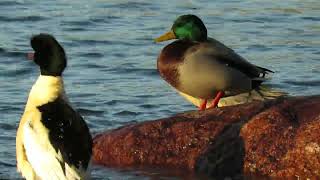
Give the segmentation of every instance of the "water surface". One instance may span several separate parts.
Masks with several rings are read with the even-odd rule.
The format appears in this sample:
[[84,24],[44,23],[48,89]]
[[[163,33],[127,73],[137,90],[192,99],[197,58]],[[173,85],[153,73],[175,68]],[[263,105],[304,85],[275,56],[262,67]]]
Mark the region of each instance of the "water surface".
[[[39,73],[37,67],[31,62],[26,60],[26,52],[31,51],[29,40],[32,35],[42,32],[52,33],[63,45],[69,60],[67,69],[64,74],[66,89],[71,101],[85,118],[93,134],[130,123],[145,121],[169,116],[179,112],[195,109],[168,86],[159,76],[156,69],[156,59],[159,51],[166,43],[154,44],[152,39],[169,30],[174,19],[181,14],[192,13],[201,17],[207,26],[209,35],[221,41],[252,62],[275,71],[268,84],[294,95],[305,95],[320,94],[320,0],[297,1],[299,0],[278,1],[248,0],[217,1],[205,0],[166,0],[158,1],[140,0],[136,1],[120,0],[79,0],[75,1],[65,0],[52,1],[48,0],[1,0],[0,5],[0,85],[0,95],[1,99],[0,110],[0,178],[8,179],[15,179],[21,177],[16,173],[15,150],[15,133],[30,89]],[[94,179],[178,179],[158,172],[150,173],[138,171],[126,171],[94,167],[93,172]]]

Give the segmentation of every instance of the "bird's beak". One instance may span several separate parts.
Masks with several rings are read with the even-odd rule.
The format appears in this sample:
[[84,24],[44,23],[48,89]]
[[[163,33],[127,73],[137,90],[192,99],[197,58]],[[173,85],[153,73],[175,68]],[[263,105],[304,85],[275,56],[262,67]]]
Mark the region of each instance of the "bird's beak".
[[31,52],[27,53],[27,59],[30,60],[34,60],[34,52]]
[[157,42],[168,41],[166,40],[176,39],[176,37],[173,31],[172,30],[168,32],[155,39],[154,41]]

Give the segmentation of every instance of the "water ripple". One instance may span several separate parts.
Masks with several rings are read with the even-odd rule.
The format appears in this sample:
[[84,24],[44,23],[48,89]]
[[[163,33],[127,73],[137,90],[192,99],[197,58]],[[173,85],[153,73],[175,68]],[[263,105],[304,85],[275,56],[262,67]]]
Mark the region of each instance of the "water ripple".
[[105,45],[110,44],[113,42],[106,40],[100,40],[84,39],[83,40],[79,39],[81,40],[76,40],[75,39],[76,43],[83,45],[89,46],[98,45]]
[[150,3],[144,2],[125,2],[127,3],[111,4],[112,5],[106,4],[101,7],[108,8],[112,8],[127,9],[140,9],[150,5]]
[[46,18],[42,16],[22,16],[14,17],[4,16],[0,16],[0,21],[7,22],[34,22],[46,20],[48,18]]
[[133,68],[117,68],[119,69],[115,69],[116,73],[125,74],[131,73],[147,76],[158,76],[158,70],[156,69],[149,69]]
[[0,50],[0,54],[1,54],[6,57],[22,57],[26,59],[27,55],[26,52],[16,51],[9,51],[2,48]]
[[22,5],[23,3],[16,1],[0,1],[0,6],[9,6]]
[[120,102],[117,100],[110,100],[112,101],[108,101],[103,104],[109,105],[113,105],[111,106],[118,104]]
[[87,53],[81,53],[78,55],[82,57],[95,58],[101,58],[105,56],[101,53],[95,52],[89,52]]
[[311,86],[315,87],[320,86],[320,80],[315,80],[307,81],[309,80],[303,81],[298,81],[286,80],[288,81],[283,81],[283,82],[291,85],[302,86]]
[[16,128],[16,126],[12,124],[2,123],[0,123],[0,129],[7,130],[15,130]]
[[254,44],[255,45],[251,45],[247,47],[249,50],[260,51],[264,52],[265,51],[269,51],[273,49],[264,45]]
[[87,29],[87,27],[63,27],[63,30],[66,31],[72,32],[79,31],[86,31]]
[[116,16],[108,15],[109,16],[97,17],[92,17],[91,16],[90,21],[97,23],[110,23],[111,20],[121,19],[121,18],[120,16]]
[[145,104],[138,106],[146,109],[151,109],[159,107],[158,106],[151,104]]
[[65,21],[61,22],[61,24],[59,25],[66,26],[64,25],[71,26],[90,26],[94,24],[89,20],[85,20],[83,21]]
[[114,115],[119,116],[132,116],[130,117],[135,116],[136,116],[142,113],[138,112],[135,112],[126,110],[116,113],[114,113]]
[[90,115],[101,116],[106,112],[103,111],[95,110],[80,108],[77,109],[81,115]]
[[12,167],[16,167],[16,164],[12,163],[5,162],[1,160],[0,161],[0,166]]
[[302,17],[302,19],[314,21],[320,21],[320,17]]

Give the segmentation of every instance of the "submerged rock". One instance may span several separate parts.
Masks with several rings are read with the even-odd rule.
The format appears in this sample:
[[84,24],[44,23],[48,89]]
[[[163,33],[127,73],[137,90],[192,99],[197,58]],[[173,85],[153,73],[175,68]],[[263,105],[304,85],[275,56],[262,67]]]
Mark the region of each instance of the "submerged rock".
[[93,157],[95,163],[111,167],[132,167],[136,166],[176,168],[204,173],[212,177],[233,177],[241,175],[252,175],[278,177],[320,177],[320,95],[310,97],[293,97],[261,102],[254,102],[246,104],[210,109],[201,112],[193,111],[180,114],[167,118],[135,124],[108,131],[98,135],[94,139]]

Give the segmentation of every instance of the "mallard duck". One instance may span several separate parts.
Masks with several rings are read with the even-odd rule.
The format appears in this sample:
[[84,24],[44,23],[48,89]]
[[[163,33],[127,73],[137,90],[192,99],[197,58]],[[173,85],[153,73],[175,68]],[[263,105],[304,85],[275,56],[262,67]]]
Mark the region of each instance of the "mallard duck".
[[65,94],[62,76],[62,74],[67,64],[67,61],[64,50],[54,37],[48,34],[39,34],[31,38],[31,45],[35,52],[28,55],[40,68],[40,75],[33,86],[29,94],[28,100],[17,131],[16,144],[17,167],[22,176],[28,180],[43,179],[77,180],[89,178],[90,173],[89,169],[90,165],[92,150],[92,138],[88,128],[84,120],[78,112],[72,108]]
[[157,60],[157,68],[162,78],[184,95],[203,100],[198,110],[206,109],[208,99],[214,99],[210,107],[216,107],[219,102],[220,98],[237,95],[243,93],[248,92],[260,86],[262,82],[266,80],[265,75],[273,71],[254,65],[220,42],[207,36],[207,31],[206,27],[200,18],[194,15],[182,15],[176,19],[170,31],[155,39],[156,42],[160,42],[173,39],[178,39],[163,48]]

